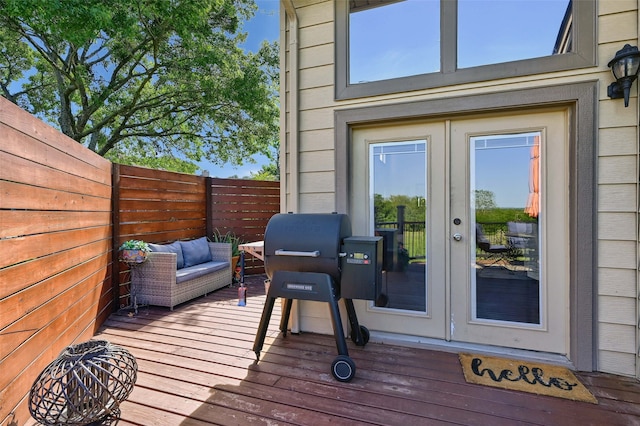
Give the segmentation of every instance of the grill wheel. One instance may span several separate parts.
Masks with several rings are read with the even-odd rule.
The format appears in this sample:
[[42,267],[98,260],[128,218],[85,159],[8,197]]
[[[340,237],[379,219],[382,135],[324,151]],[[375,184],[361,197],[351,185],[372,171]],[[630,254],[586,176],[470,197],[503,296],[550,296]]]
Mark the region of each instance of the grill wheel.
[[353,331],[352,330],[351,337],[352,341],[358,346],[365,346],[369,341],[370,337],[370,333],[368,329],[364,326],[360,324],[360,339],[357,337],[359,337],[357,333]]
[[356,369],[355,363],[350,357],[343,355],[338,355],[332,363],[332,374],[335,379],[341,382],[348,382],[352,380],[355,375]]

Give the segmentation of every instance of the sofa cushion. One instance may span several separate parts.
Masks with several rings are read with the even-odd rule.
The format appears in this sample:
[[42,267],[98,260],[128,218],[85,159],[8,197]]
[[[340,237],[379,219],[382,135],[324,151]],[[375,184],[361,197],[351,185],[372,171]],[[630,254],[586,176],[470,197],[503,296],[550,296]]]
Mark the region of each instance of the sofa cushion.
[[[216,271],[229,268],[229,262],[210,261],[204,263],[184,268],[176,272],[176,284],[177,284],[203,276]],[[229,282],[231,282],[231,277],[229,277]]]
[[184,261],[182,249],[178,241],[170,244],[149,244],[152,252],[168,252],[177,254],[177,269],[180,269],[184,267]]
[[180,241],[179,243],[182,249],[184,260],[184,267],[188,267],[211,261],[212,257],[210,252],[208,243],[206,237],[202,237],[197,239],[189,241]]

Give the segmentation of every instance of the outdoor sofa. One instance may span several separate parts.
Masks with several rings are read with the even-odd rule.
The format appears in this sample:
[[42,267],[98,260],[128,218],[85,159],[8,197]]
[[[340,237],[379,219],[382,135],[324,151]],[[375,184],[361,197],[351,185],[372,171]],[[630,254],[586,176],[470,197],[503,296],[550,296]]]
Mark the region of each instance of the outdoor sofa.
[[232,247],[230,243],[219,243],[209,242],[205,236],[199,239],[188,241],[179,241],[169,244],[150,244],[152,250],[148,255],[146,261],[132,268],[132,294],[136,299],[136,303],[169,307],[172,311],[174,306],[200,296],[207,294],[232,283],[232,270],[231,261]]

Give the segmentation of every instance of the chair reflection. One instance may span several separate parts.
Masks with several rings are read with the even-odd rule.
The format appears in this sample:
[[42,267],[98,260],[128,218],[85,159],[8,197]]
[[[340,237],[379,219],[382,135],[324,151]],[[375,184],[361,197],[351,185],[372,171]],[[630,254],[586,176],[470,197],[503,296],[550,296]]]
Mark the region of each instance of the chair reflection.
[[476,223],[476,244],[479,249],[487,255],[486,259],[490,262],[480,265],[484,268],[490,267],[495,265],[499,265],[508,269],[507,267],[510,263],[508,259],[508,255],[511,250],[509,246],[502,244],[493,244],[486,236],[480,223]]

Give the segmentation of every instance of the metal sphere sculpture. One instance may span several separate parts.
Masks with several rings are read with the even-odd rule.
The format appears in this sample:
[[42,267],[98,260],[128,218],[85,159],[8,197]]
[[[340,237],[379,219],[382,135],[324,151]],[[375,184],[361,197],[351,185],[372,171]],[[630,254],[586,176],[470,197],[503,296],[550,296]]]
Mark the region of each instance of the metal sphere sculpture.
[[137,378],[137,364],[135,358],[125,349],[104,340],[94,340],[66,347],[57,358],[47,366],[35,381],[29,394],[29,410],[34,419],[44,425],[85,425],[94,422],[107,420],[119,416],[119,404],[129,396]]

